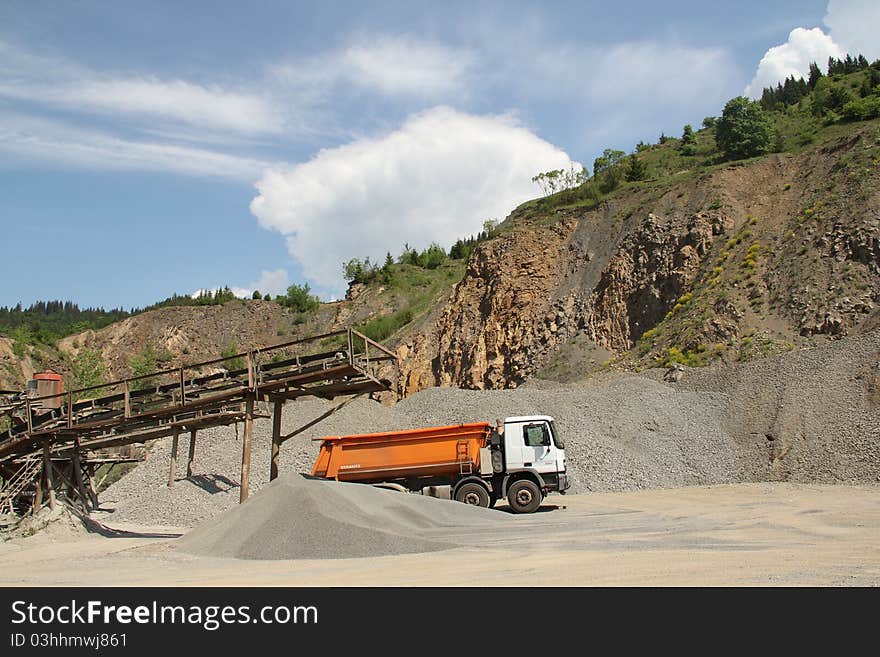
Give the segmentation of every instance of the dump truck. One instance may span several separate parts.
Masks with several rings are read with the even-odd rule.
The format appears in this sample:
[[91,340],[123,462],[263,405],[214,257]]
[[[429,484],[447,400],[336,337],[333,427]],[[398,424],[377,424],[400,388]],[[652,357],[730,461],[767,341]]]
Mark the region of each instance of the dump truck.
[[549,492],[565,493],[570,486],[566,473],[564,443],[552,417],[538,415],[509,417],[494,426],[487,422],[377,433],[322,437],[319,453],[310,476],[346,482],[357,482],[448,499],[484,507],[493,506],[499,499],[506,498],[511,509],[518,513],[534,512]]

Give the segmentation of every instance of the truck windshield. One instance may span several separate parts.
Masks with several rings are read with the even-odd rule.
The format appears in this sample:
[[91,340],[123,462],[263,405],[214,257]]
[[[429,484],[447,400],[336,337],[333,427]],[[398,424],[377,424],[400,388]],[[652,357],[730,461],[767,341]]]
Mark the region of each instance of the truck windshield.
[[559,449],[564,449],[564,443],[563,439],[555,422],[551,421],[550,424],[552,434],[555,446]]

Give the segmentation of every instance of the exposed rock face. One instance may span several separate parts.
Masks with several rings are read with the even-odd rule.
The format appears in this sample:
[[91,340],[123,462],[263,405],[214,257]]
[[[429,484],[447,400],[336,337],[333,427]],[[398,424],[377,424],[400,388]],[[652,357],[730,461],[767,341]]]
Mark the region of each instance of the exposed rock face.
[[689,286],[713,242],[731,222],[716,211],[661,217],[651,213],[638,228],[615,221],[615,208],[608,207],[577,217],[565,218],[549,226],[525,226],[484,245],[471,258],[464,280],[458,285],[431,335],[420,336],[401,346],[399,353],[402,364],[403,389],[407,394],[432,385],[449,385],[479,389],[514,387],[525,380],[555,348],[580,331],[588,335],[596,344],[616,350],[628,350],[644,330],[656,324]]
[[[633,349],[646,331],[663,329],[669,337],[664,345],[699,354],[708,349],[765,356],[778,343],[789,349],[801,340],[834,339],[877,323],[880,280],[880,196],[877,192],[878,171],[857,178],[839,162],[864,145],[851,137],[837,146],[795,156],[776,156],[745,166],[731,166],[653,197],[633,194],[590,211],[561,210],[552,216],[527,217],[517,210],[504,224],[515,228],[475,249],[465,274],[436,323],[400,345],[402,394],[438,384],[480,389],[517,387],[564,347],[577,337],[618,355]],[[646,348],[660,350],[651,342]]]
[[619,351],[630,349],[643,332],[658,323],[677,300],[692,287],[704,259],[716,238],[732,226],[732,220],[714,211],[685,216],[660,217],[650,213],[639,229],[628,234],[609,263],[595,289],[591,291],[586,306],[588,331],[597,343]]
[[555,303],[556,291],[569,263],[564,255],[568,251],[575,222],[564,221],[542,230],[523,229],[502,237],[477,250],[470,260],[465,278],[457,288],[438,324],[438,350],[434,365],[441,385],[456,385],[474,388],[499,388],[522,380],[533,368],[530,360],[535,349],[556,342],[558,334],[565,331],[566,317],[564,308]]
[[22,358],[16,355],[13,348],[13,342],[8,339],[0,337],[0,389],[13,390],[19,389],[21,381],[29,380],[33,375],[35,370],[34,365],[30,357],[26,353]]

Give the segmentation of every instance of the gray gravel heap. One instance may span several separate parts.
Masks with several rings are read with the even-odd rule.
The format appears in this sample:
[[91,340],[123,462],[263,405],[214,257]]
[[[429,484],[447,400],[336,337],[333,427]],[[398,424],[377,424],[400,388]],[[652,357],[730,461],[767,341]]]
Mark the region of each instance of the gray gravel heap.
[[[572,492],[611,491],[751,481],[790,480],[804,482],[870,483],[880,482],[880,394],[877,390],[880,359],[880,331],[838,341],[821,348],[788,353],[778,357],[716,369],[687,370],[679,383],[663,383],[663,371],[607,376],[583,384],[563,385],[534,381],[514,390],[480,391],[440,388],[427,389],[390,407],[362,398],[330,402],[305,398],[285,405],[282,432],[287,433],[314,422],[286,442],[281,450],[281,472],[309,472],[320,447],[311,439],[325,436],[494,420],[511,415],[546,414],[554,417],[566,440],[567,466],[573,482]],[[102,521],[151,525],[192,526],[238,503],[242,433],[230,427],[199,431],[194,476],[185,479],[187,438],[181,439],[178,480],[172,489],[167,488],[170,439],[156,441],[146,461],[101,494],[102,506],[116,510]],[[250,488],[255,493],[268,482],[271,420],[255,422]]]
[[191,531],[176,544],[176,548],[193,554],[251,559],[357,558],[448,549],[451,544],[425,538],[420,534],[425,529],[504,522],[511,517],[490,510],[462,504],[456,504],[418,495],[408,495],[364,485],[307,479],[295,473],[288,473],[267,485],[243,504],[227,510]]

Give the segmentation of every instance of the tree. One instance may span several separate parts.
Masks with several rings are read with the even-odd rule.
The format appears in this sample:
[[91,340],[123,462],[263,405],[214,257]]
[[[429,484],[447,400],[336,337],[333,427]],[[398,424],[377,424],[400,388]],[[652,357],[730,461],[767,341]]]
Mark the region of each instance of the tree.
[[812,62],[809,66],[809,71],[808,84],[811,89],[815,88],[818,81],[823,75],[820,69],[816,63]]
[[255,300],[260,300],[263,298],[262,295],[259,290],[255,290],[252,294],[252,299]]
[[549,196],[560,190],[562,170],[554,170],[539,173],[532,177],[531,181],[538,184],[545,196]]
[[434,241],[422,255],[421,258],[424,267],[428,269],[435,269],[441,265],[446,260],[447,256],[444,248],[435,242]]
[[840,112],[845,104],[854,99],[853,95],[843,82],[837,82],[829,77],[822,77],[818,82],[813,92],[812,109],[814,115],[821,116],[830,112]]
[[727,157],[734,159],[741,159],[766,153],[770,148],[772,137],[772,130],[770,121],[758,102],[741,96],[731,99],[725,106],[721,118],[718,123],[715,136],[718,146]]
[[320,302],[317,296],[310,294],[310,287],[307,283],[300,285],[295,284],[288,287],[286,296],[282,304],[297,312],[312,312],[318,309]]
[[689,123],[684,126],[679,150],[683,154],[688,156],[695,154],[696,138],[692,127]]
[[620,173],[619,169],[616,165],[622,161],[626,154],[622,151],[605,148],[602,156],[598,157],[594,160],[594,176],[598,181],[600,190],[606,193],[611,191],[616,188],[620,180]]
[[[147,345],[141,352],[130,359],[129,364],[132,373],[132,377],[140,377],[157,371],[157,355],[151,343]],[[153,386],[153,379],[148,378],[130,382],[130,390],[140,390]]]
[[[78,389],[96,386],[106,383],[107,379],[107,371],[102,358],[98,351],[88,348],[82,348],[73,359],[71,363],[71,369],[73,377],[73,388]],[[96,395],[92,392],[76,396],[80,398],[87,397],[93,397]]]
[[626,180],[631,182],[643,180],[647,173],[647,164],[633,153],[627,158],[626,163],[625,176]]
[[587,173],[582,166],[580,169],[575,169],[574,164],[571,163],[568,170],[561,169],[540,173],[532,177],[531,181],[538,184],[545,196],[549,196],[558,192],[577,187],[587,180]]
[[363,260],[354,258],[343,264],[343,272],[345,280],[351,283],[358,283],[365,284],[371,282],[376,277],[377,269],[368,257]]

